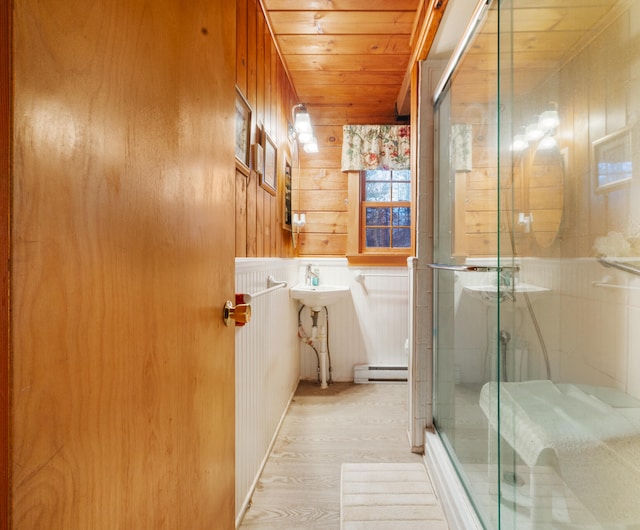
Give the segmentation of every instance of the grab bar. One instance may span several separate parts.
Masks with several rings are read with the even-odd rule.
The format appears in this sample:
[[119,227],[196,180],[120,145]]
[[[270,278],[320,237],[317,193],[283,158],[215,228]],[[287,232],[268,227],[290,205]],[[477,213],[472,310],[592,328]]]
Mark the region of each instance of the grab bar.
[[454,265],[434,263],[430,263],[428,266],[433,269],[441,270],[445,270],[457,272],[498,272],[509,271],[516,272],[520,270],[520,266],[491,266],[469,265]]
[[355,276],[355,281],[362,281],[366,279],[366,277],[403,277],[405,278],[409,276],[405,273],[397,273],[395,274],[391,273],[387,274],[379,273],[368,273],[358,272]]
[[634,290],[640,290],[640,287],[629,286],[610,283],[605,279],[598,281],[593,281],[591,286],[598,287],[602,287],[615,289]]
[[[597,260],[599,263],[605,267],[612,267],[636,275],[640,275],[640,269],[632,265],[627,265],[618,261],[613,261],[604,257],[598,257]],[[634,261],[638,261],[637,257]]]
[[267,288],[263,290],[253,294],[249,295],[251,298],[251,300],[262,296],[266,294],[285,287],[287,286],[287,281],[281,281],[275,280],[271,274],[267,279]]

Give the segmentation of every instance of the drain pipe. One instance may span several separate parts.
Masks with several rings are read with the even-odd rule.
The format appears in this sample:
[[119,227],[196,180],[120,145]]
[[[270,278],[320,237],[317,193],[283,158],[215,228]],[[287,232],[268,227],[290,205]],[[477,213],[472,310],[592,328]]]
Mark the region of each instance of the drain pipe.
[[[311,336],[307,336],[303,328],[301,320],[301,313],[305,306],[302,305],[298,314],[298,335],[300,339],[314,350],[317,360],[317,380],[323,390],[329,387],[327,386],[333,383],[332,374],[331,358],[328,348],[328,328],[329,320],[327,307],[323,306],[326,316],[324,325],[318,327],[318,320],[321,309],[310,307],[310,311],[312,322]],[[319,342],[319,350],[313,345]]]
[[[321,384],[321,374],[320,359],[320,355],[318,351],[313,344],[313,337],[308,337],[305,332],[301,320],[301,315],[302,311],[306,306],[301,304],[298,314],[298,337],[314,351],[317,359],[317,382]],[[312,328],[312,336],[314,331],[318,332],[317,331],[317,312],[315,313],[316,319],[315,318],[316,326]]]
[[328,311],[327,306],[324,306],[325,313],[326,331],[326,347],[328,363],[328,383],[329,385],[333,384],[332,373],[332,365],[330,352],[329,345],[329,322]]

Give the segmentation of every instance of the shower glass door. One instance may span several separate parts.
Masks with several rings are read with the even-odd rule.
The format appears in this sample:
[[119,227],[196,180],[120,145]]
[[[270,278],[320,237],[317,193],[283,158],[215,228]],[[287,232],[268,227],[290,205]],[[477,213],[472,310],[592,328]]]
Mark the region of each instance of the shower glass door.
[[499,0],[482,1],[460,49],[459,60],[435,97],[434,316],[434,424],[481,523],[487,528],[640,528],[640,295],[640,0]]
[[498,19],[500,14],[496,3],[477,11],[477,26],[470,34],[459,62],[435,104],[435,136],[436,152],[434,262],[434,422],[440,437],[479,517],[486,528],[515,528],[511,510],[503,510],[504,504],[516,506],[522,485],[518,457],[499,433],[502,427],[497,407],[501,382],[521,380],[526,374],[526,359],[519,334],[520,302],[513,293],[520,269],[514,250],[514,235],[511,229],[519,202],[519,182],[513,172],[513,152],[508,145],[501,145],[501,138],[511,137],[509,107],[500,103],[500,91],[509,90],[508,79],[501,79],[498,70]]

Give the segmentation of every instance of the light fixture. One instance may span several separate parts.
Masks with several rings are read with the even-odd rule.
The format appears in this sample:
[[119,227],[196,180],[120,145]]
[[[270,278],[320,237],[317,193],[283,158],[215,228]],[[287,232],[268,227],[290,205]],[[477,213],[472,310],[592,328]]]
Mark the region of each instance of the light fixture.
[[311,132],[299,132],[297,135],[298,141],[302,144],[307,144],[313,141],[313,133]]
[[315,138],[316,137],[312,137],[311,141],[308,142],[303,145],[305,152],[310,153],[315,153],[319,152],[319,150],[317,142]]
[[513,141],[511,145],[511,150],[515,152],[519,152],[527,149],[529,145],[525,136],[520,134],[514,136]]
[[295,105],[292,109],[292,120],[293,124],[292,129],[290,132],[290,138],[297,140],[307,153],[318,153],[318,147],[317,142],[313,133],[309,112],[304,104],[300,103]]
[[543,150],[549,150],[554,148],[557,146],[557,142],[554,136],[548,135],[543,138],[538,145],[538,149]]
[[546,132],[550,130],[555,129],[559,124],[559,119],[557,110],[545,110],[540,116],[538,122],[538,126],[542,131]]
[[539,140],[544,136],[545,132],[538,126],[537,121],[526,126],[525,133],[526,140],[529,142],[535,142]]
[[297,133],[308,133],[312,131],[311,125],[310,116],[306,107],[304,104],[298,104],[293,107],[292,112],[292,116],[293,120],[294,128]]

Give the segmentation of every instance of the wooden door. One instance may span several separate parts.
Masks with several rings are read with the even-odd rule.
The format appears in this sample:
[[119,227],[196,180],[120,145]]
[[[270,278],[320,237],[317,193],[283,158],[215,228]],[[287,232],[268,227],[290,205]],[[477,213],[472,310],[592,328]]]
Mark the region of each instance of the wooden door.
[[8,530],[9,494],[9,399],[10,395],[9,372],[9,319],[8,315],[9,239],[8,235],[10,184],[10,152],[11,102],[10,98],[11,76],[11,2],[1,2],[0,7],[0,210],[1,214],[0,219],[0,530]]
[[233,529],[234,512],[234,329],[222,325],[222,306],[234,291],[234,134],[235,3],[194,0],[119,1],[15,0],[13,14],[14,77],[11,254],[11,520],[14,529]]

